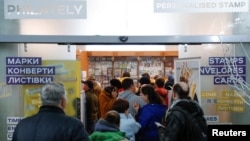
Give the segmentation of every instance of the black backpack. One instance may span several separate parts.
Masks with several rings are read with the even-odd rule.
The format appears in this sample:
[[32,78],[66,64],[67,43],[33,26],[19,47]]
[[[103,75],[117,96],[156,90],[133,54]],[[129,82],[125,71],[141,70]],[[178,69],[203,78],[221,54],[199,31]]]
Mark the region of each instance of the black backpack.
[[196,112],[190,113],[186,110],[183,108],[179,106],[175,106],[170,110],[176,110],[181,112],[185,118],[186,120],[186,128],[191,129],[189,130],[185,130],[187,131],[185,135],[184,135],[188,140],[193,141],[206,141],[208,140],[207,133],[207,125],[206,120],[203,115],[199,112]]
[[[176,105],[171,108],[170,108],[168,112],[179,111],[179,113],[181,113],[186,121],[185,123],[185,127],[182,128],[186,128],[189,130],[182,129],[186,131],[181,137],[182,138],[185,140],[192,141],[208,141],[207,132],[207,123],[202,110],[198,107],[197,108],[201,110],[199,111],[193,112],[191,113],[180,106],[178,105]],[[165,133],[165,127],[161,125],[161,127],[158,123],[158,130],[160,138],[160,141],[165,141],[165,136],[164,131]],[[197,102],[196,104],[195,102],[196,106],[198,106]],[[193,101],[188,101],[191,102]]]

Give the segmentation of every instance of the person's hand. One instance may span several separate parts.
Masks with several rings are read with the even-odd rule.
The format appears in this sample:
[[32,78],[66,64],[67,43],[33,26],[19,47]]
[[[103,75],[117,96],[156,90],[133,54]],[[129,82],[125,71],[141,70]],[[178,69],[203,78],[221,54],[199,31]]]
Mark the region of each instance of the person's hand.
[[137,113],[138,111],[140,107],[140,106],[136,101],[133,103],[133,107],[136,111]]

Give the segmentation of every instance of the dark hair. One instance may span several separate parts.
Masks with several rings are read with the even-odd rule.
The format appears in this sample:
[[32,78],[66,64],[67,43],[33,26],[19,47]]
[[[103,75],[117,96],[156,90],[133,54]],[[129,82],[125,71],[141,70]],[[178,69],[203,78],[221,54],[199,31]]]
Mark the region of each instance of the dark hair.
[[147,77],[141,77],[139,81],[141,85],[146,84],[150,84],[150,79]]
[[165,83],[165,82],[164,78],[160,78],[156,79],[155,83],[159,88],[163,88]]
[[164,88],[168,90],[172,90],[172,88],[175,82],[174,81],[174,77],[172,75],[168,75],[168,79],[164,85]]
[[150,84],[144,84],[141,88],[140,90],[142,94],[147,95],[148,97],[148,99],[149,103],[154,104],[163,104],[163,100],[155,90],[155,88]]
[[129,103],[126,99],[122,99],[120,98],[116,100],[113,104],[112,109],[117,111],[119,113],[124,113],[129,107]]
[[155,75],[154,78],[155,80],[161,77],[159,75]]
[[104,88],[105,94],[109,96],[110,97],[112,97],[112,93],[113,91],[117,91],[117,88],[113,86],[105,86]]
[[180,97],[178,98],[184,99],[182,98],[189,99],[190,99],[189,94],[189,85],[188,87],[187,83],[183,82],[179,82],[175,84],[174,84],[173,88],[173,92],[176,93],[178,93],[176,94]]
[[150,77],[149,73],[145,72],[147,73],[144,73],[140,76],[145,77],[146,77],[150,79]]
[[104,119],[109,122],[112,123],[113,123],[119,126],[120,124],[120,116],[118,112],[114,110],[110,110],[112,111],[108,111],[105,115]]
[[85,81],[81,81],[82,83],[86,85],[91,89],[95,88],[94,87],[94,84],[92,80],[87,80]]
[[115,78],[113,79],[111,79],[110,82],[111,85],[117,87],[119,89],[123,88],[122,87],[122,85],[121,81]]
[[133,79],[129,78],[125,78],[122,82],[122,88],[125,90],[129,89],[133,84],[134,86],[134,82]]
[[130,77],[130,73],[128,72],[124,72],[122,77]]

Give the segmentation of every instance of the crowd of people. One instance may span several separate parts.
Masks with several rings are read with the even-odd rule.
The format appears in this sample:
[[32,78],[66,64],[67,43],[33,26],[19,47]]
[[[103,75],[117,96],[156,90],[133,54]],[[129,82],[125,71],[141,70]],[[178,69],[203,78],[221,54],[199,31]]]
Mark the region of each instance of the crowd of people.
[[[57,83],[47,84],[42,88],[41,95],[42,105],[39,111],[36,115],[23,119],[17,126],[13,135],[13,141],[23,141],[40,140],[53,141],[57,140],[64,141],[160,141],[157,123],[163,124],[166,128],[166,141],[179,141],[180,136],[185,123],[179,123],[179,117],[174,114],[167,112],[174,106],[171,104],[180,99],[184,99],[191,100],[188,96],[189,89],[188,85],[182,82],[174,83],[173,76],[169,76],[167,82],[163,77],[155,76],[152,80],[147,72],[143,74],[138,81],[138,85],[134,84],[134,80],[130,76],[129,72],[125,72],[121,79],[113,78],[115,79],[110,80],[110,85],[103,88],[101,86],[93,77],[81,82],[86,96],[86,110],[85,115],[86,121],[86,125],[76,118],[66,116],[63,110],[66,105],[66,97],[63,85]],[[170,103],[168,93],[169,90],[173,91],[172,101]],[[190,141],[188,140],[182,139],[182,141]],[[184,105],[188,107],[193,107],[188,105]],[[185,104],[190,104],[186,102]],[[202,111],[199,107],[198,109]]]

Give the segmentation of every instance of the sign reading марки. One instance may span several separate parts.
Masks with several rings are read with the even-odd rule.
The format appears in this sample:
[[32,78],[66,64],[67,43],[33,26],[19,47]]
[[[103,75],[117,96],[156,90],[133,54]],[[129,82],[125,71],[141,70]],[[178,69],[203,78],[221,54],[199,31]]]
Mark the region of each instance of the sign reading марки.
[[42,66],[42,58],[38,57],[6,57],[6,84],[10,85],[14,85],[35,84],[43,84],[53,82],[53,75],[55,75],[55,67],[53,66]]

